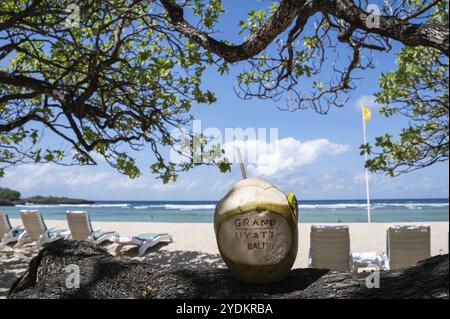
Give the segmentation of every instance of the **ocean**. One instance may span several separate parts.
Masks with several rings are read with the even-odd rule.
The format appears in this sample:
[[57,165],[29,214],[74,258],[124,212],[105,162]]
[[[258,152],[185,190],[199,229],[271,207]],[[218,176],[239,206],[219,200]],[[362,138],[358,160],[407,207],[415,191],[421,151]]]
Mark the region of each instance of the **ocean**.
[[[19,218],[19,211],[25,209],[37,209],[42,213],[45,219],[53,219],[58,220],[65,219],[65,210],[84,210],[88,211],[93,221],[122,221],[190,223],[213,222],[214,209],[216,201],[96,201],[94,205],[19,205],[12,207],[0,207],[5,213],[9,214],[10,218]],[[404,222],[449,221],[449,199],[380,199],[372,201],[372,222]],[[360,222],[367,222],[367,207],[364,200],[307,200],[299,202],[299,223],[333,223],[339,221],[343,223]]]

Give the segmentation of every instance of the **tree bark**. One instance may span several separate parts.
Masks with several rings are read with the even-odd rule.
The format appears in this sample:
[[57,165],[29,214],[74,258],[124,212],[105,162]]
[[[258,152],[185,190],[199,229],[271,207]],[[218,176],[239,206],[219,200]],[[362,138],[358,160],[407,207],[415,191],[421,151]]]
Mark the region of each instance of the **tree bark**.
[[366,22],[369,14],[356,5],[352,0],[338,0],[334,1],[320,0],[282,0],[277,10],[248,40],[239,45],[229,45],[212,37],[207,33],[200,31],[184,19],[183,8],[176,4],[174,0],[159,0],[165,8],[170,22],[177,31],[198,44],[207,50],[216,54],[228,62],[236,62],[246,60],[262,52],[277,36],[285,31],[297,17],[305,25],[309,17],[317,13],[327,14],[343,20],[353,28],[357,28],[398,41],[405,45],[433,47],[449,57],[449,31],[447,26],[430,23],[413,23],[394,16],[380,16],[380,24],[376,27],[369,27]]
[[[239,45],[229,45],[224,42],[214,39],[205,32],[199,30],[187,22],[184,18],[183,8],[175,3],[173,0],[160,0],[167,11],[169,19],[174,28],[179,32],[208,50],[216,54],[224,59],[228,62],[236,62],[246,60],[262,52],[278,35],[286,30],[292,23],[299,13],[299,7],[304,4],[306,0],[293,1],[295,0],[282,1],[278,9],[271,18],[266,21],[249,40]],[[301,13],[307,18],[311,14],[305,11]]]
[[370,15],[354,4],[353,0],[339,0],[335,2],[335,6],[323,8],[323,12],[328,13],[338,18],[342,19],[354,27],[398,41],[409,46],[419,46],[432,47],[437,49],[448,56],[449,54],[449,31],[447,26],[430,23],[424,23],[416,24],[399,18],[394,16],[381,16],[379,26],[370,28],[366,22]]
[[[205,269],[183,268],[171,265],[165,268],[154,268],[151,264],[113,257],[104,250],[89,242],[60,240],[50,244],[39,253],[31,262],[28,270],[13,286],[8,297],[12,299],[29,298],[149,298],[153,299],[172,298],[292,298],[300,299],[311,298],[449,298],[449,259],[448,255],[434,257],[421,262],[415,266],[388,272],[382,272],[380,276],[380,288],[368,289],[365,283],[367,274],[355,274],[319,269],[294,269],[286,279],[278,283],[267,285],[247,285],[235,280],[227,269]],[[80,272],[80,287],[71,289],[65,285],[69,274],[65,269],[70,265],[78,265]]]

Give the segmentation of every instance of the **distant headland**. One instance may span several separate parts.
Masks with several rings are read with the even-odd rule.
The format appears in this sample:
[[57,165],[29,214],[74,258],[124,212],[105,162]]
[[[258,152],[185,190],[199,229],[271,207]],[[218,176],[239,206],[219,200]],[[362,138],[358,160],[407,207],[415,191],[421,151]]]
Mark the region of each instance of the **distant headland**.
[[37,204],[68,204],[72,205],[85,204],[93,204],[96,202],[82,199],[74,199],[65,197],[47,196],[40,196],[40,195],[27,198],[21,198],[21,193],[15,190],[0,187],[0,206],[12,206],[16,205]]

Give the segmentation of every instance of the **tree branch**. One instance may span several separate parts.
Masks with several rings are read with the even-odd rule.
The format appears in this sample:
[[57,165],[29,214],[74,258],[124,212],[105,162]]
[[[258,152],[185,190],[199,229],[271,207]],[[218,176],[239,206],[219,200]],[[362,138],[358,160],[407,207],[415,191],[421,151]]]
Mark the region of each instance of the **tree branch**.
[[228,62],[236,62],[248,59],[262,52],[277,36],[285,31],[297,16],[305,14],[311,16],[315,13],[320,12],[331,15],[346,22],[359,29],[396,40],[406,45],[432,47],[449,56],[449,32],[447,26],[430,23],[417,24],[392,16],[381,16],[379,27],[370,27],[366,22],[371,15],[355,5],[352,0],[336,0],[331,4],[327,1],[318,1],[308,2],[304,0],[281,0],[279,7],[271,17],[254,33],[250,39],[239,45],[228,45],[211,37],[208,33],[199,30],[187,22],[184,18],[183,8],[172,0],[159,0],[167,11],[170,22],[177,31],[200,45],[207,50],[216,54]]
[[0,83],[17,87],[28,88],[41,93],[52,97],[61,102],[64,102],[65,99],[63,94],[57,90],[49,83],[45,81],[33,78],[26,76],[11,74],[0,70]]
[[176,30],[190,39],[194,41],[206,49],[214,53],[231,63],[249,59],[263,51],[278,35],[286,30],[300,13],[298,9],[302,7],[306,0],[282,0],[279,7],[275,12],[259,29],[249,40],[239,45],[228,45],[211,37],[205,32],[199,30],[184,20],[183,8],[175,3],[173,0],[159,0],[167,11],[171,23]]
[[431,23],[415,24],[393,16],[380,16],[380,22],[379,26],[369,27],[366,22],[370,14],[357,7],[352,0],[340,0],[335,2],[335,6],[329,7],[321,7],[325,12],[345,21],[353,26],[369,32],[390,38],[409,46],[419,46],[432,47],[437,49],[449,57],[449,31],[447,26]]

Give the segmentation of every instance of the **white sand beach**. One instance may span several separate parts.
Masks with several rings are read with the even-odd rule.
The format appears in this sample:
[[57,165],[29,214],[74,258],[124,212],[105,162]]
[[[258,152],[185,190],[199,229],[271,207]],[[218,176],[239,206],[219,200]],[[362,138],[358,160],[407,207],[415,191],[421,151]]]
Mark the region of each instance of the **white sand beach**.
[[[137,250],[122,251],[124,258],[131,257],[148,262],[157,266],[167,266],[173,264],[190,267],[225,267],[217,248],[213,225],[209,223],[173,223],[117,222],[93,222],[93,226],[105,230],[114,230],[125,236],[153,232],[167,232],[173,236],[173,243],[154,247],[143,257],[134,257]],[[0,298],[5,297],[10,286],[25,270],[31,258],[36,255],[37,249],[32,245],[27,245],[19,249],[7,247],[0,251]],[[393,223],[374,223],[370,224],[358,223],[349,223],[351,239],[351,248],[352,252],[382,251],[386,249],[386,229]],[[442,253],[448,253],[448,242],[449,222],[423,222],[422,224],[431,226],[431,254],[436,255]],[[299,246],[298,253],[294,268],[302,268],[307,267],[307,263],[309,247],[309,237],[311,225],[300,223],[299,228]],[[60,220],[45,220],[49,227],[67,228],[67,222]],[[117,246],[113,244],[105,247],[112,253],[116,253]],[[15,226],[21,223],[19,219],[12,219],[11,223]],[[410,224],[416,225],[419,223],[394,223],[403,225]]]

